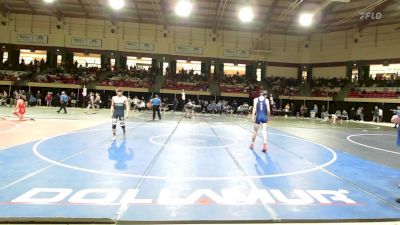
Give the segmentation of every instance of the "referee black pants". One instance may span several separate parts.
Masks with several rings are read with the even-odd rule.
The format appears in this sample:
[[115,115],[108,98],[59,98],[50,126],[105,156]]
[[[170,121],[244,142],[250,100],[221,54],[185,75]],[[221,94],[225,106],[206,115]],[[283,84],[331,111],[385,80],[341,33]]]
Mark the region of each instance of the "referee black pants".
[[58,113],[63,109],[64,109],[64,113],[67,113],[66,106],[67,103],[66,102],[62,102],[61,105],[60,110],[59,108]]
[[160,120],[161,120],[160,106],[158,105],[153,105],[153,109],[152,107],[153,113],[153,121],[155,119],[156,113],[156,111]]

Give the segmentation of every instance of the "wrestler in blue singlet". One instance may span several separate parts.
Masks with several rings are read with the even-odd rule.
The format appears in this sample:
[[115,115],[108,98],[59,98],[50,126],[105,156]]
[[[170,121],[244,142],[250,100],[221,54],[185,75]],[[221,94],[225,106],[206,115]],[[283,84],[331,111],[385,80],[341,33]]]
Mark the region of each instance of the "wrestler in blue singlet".
[[256,118],[255,123],[259,124],[262,123],[267,123],[268,119],[267,112],[266,98],[264,97],[259,97],[257,103]]

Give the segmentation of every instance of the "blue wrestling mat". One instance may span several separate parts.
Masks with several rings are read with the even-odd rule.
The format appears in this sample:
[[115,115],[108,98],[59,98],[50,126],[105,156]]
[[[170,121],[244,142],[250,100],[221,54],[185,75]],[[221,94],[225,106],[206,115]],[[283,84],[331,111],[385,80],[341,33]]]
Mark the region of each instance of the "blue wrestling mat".
[[126,141],[120,135],[115,142],[110,141],[111,127],[110,123],[52,137],[0,151],[0,221],[38,221],[165,222],[199,221],[203,222],[252,221],[303,221],[394,220],[400,218],[400,205],[394,201],[400,194],[396,189],[400,176],[400,171],[349,154],[340,149],[330,148],[319,143],[300,138],[274,128],[269,128],[269,147],[267,155],[260,152],[261,142],[259,137],[254,152],[248,149],[253,124],[242,122],[191,122],[178,120],[158,122],[128,122]]

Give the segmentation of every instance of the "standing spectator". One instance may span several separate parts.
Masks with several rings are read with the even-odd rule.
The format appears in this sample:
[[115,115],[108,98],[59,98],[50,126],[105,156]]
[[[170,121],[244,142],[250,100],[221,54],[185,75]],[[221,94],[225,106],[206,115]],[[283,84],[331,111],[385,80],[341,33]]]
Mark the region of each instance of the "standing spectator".
[[36,94],[36,98],[37,102],[36,101],[36,106],[41,106],[42,104],[42,95],[39,89]]
[[237,109],[238,105],[236,99],[234,99],[232,105],[233,109],[233,113],[237,114],[235,113],[237,113]]
[[55,106],[59,106],[59,101],[58,101],[60,98],[60,94],[58,91],[56,95],[54,99],[53,97],[54,105]]
[[133,103],[133,108],[132,106],[134,112],[135,111],[138,109],[139,100],[137,96],[136,95],[132,101]]
[[360,110],[360,117],[361,121],[364,121],[364,109],[361,105]]
[[173,110],[174,112],[178,109],[177,108],[179,102],[177,98],[176,99],[176,95],[173,101]]
[[272,108],[273,108],[275,104],[274,99],[272,94],[271,93],[269,98],[270,102],[270,107],[272,113]]
[[375,106],[373,113],[372,111],[373,115],[373,119],[372,122],[379,122],[379,110],[378,106]]
[[8,96],[7,92],[5,91],[2,92],[4,93],[0,94],[0,106],[4,105],[7,106]]
[[31,97],[32,95],[34,97],[31,92],[30,89],[27,93],[26,91],[26,100],[28,100],[24,102],[26,107],[32,106],[31,101],[30,103]]
[[182,102],[183,100],[182,107],[182,111],[186,110],[185,109],[186,100],[185,102],[186,99],[185,91],[183,88],[182,91]]
[[47,92],[47,94],[45,98],[47,107],[51,107],[52,99],[52,93],[51,92]]
[[28,106],[34,106],[37,101],[37,99],[31,94],[29,99],[28,102],[29,102]]
[[383,111],[380,107],[379,109],[379,114],[378,112],[379,118],[379,122],[383,122]]
[[77,96],[73,91],[70,96],[71,102],[71,107],[74,107],[75,109],[77,101]]
[[56,112],[59,113],[60,113],[61,110],[64,109],[64,114],[67,114],[67,112],[66,108],[69,98],[66,94],[65,91],[62,91],[60,98],[60,105],[61,103],[60,109]]
[[318,107],[315,103],[314,106],[313,110],[315,113],[316,116],[318,113]]
[[351,120],[355,120],[356,118],[356,112],[354,107],[353,106],[350,110],[349,119]]

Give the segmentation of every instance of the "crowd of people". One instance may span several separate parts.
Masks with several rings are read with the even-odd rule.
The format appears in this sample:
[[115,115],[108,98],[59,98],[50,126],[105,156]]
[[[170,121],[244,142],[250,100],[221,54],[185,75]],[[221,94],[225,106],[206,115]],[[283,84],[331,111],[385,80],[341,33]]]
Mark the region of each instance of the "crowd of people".
[[31,74],[31,73],[27,71],[23,71],[5,70],[0,70],[0,80],[5,81],[18,81],[27,77]]
[[312,86],[311,92],[311,96],[320,97],[335,97],[348,81],[348,79],[336,78],[316,78],[318,79],[313,79],[311,82],[311,88]]
[[186,89],[184,90],[195,91],[209,91],[208,82],[209,77],[205,74],[201,73],[196,73],[192,70],[187,71],[182,69],[177,73],[168,73],[166,77],[166,80],[164,84],[164,89],[177,90]]
[[348,97],[365,98],[400,98],[400,79],[384,80],[377,80],[369,79],[365,81],[359,81],[353,82],[350,93],[349,92]]
[[266,82],[270,85],[274,93],[278,95],[291,96],[295,96],[299,94],[299,83],[297,79],[293,78],[287,78],[276,76],[266,77]]
[[3,70],[12,70],[25,71],[30,72],[34,74],[39,73],[45,69],[47,66],[48,68],[48,61],[45,61],[42,57],[40,60],[36,59],[33,60],[28,63],[29,64],[26,63],[24,58],[21,58],[20,63],[17,65],[12,65],[9,61],[8,59],[1,63],[0,64],[0,69]]
[[220,80],[220,88],[221,92],[234,93],[241,93],[250,94],[250,96],[257,95],[260,89],[260,87],[257,83],[256,79],[250,79],[248,78],[244,75],[239,75],[237,74],[233,75],[229,75],[225,74]]
[[101,85],[108,86],[125,87],[146,88],[150,88],[154,83],[155,78],[156,74],[151,67],[149,69],[139,68],[135,66],[133,67],[131,66],[130,68],[114,70],[110,76],[110,77],[104,80],[99,83]]
[[[283,115],[290,116],[300,118],[310,117],[314,118],[320,118],[326,121],[328,120],[339,121],[345,120],[347,121],[351,120],[356,121],[366,121],[366,113],[370,113],[372,116],[372,122],[380,123],[383,122],[384,114],[384,110],[382,107],[376,106],[369,112],[366,111],[364,106],[351,107],[347,109],[338,109],[332,113],[330,113],[325,105],[321,105],[320,108],[316,103],[309,109],[305,104],[297,105],[297,106],[292,103],[287,103],[283,106],[274,107],[276,105],[270,105],[274,108],[272,109],[283,113],[280,114]],[[386,113],[395,114],[399,111],[400,113],[400,106],[396,109],[392,109]]]
[[[6,106],[11,107],[16,104],[16,100],[17,100],[19,95],[24,101],[26,107],[43,106],[51,107],[54,106],[60,106],[59,100],[61,95],[63,91],[54,93],[50,92],[43,93],[39,90],[34,92],[30,91],[26,91],[22,89],[13,91],[10,95],[5,90],[0,93],[0,106]],[[67,106],[76,107],[77,105],[78,97],[76,93],[72,91],[73,92],[69,92],[68,101]]]
[[78,66],[67,69],[65,67],[59,66],[54,70],[45,74],[38,74],[32,77],[31,81],[47,83],[54,83],[75,84],[87,84],[96,80],[101,71],[98,67],[88,67]]

